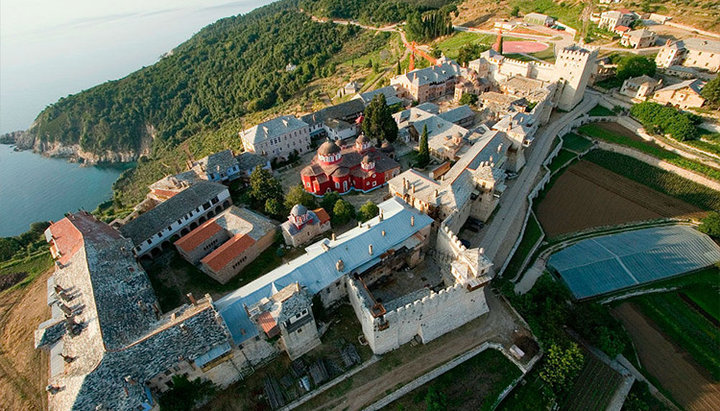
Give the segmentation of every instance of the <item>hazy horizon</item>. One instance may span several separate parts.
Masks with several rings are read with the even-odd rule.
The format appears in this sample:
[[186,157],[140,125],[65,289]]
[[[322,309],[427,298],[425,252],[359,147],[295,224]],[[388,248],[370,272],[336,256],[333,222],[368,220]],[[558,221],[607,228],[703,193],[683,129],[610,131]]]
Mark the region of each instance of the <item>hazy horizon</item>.
[[69,94],[74,94],[103,82],[121,78],[143,67],[154,64],[161,55],[188,39],[203,27],[221,18],[245,13],[274,0],[243,0],[231,2],[227,0],[156,0],[152,2],[137,0],[127,0],[119,3],[106,0],[71,0],[63,2],[44,0],[3,0],[0,4],[0,133],[26,129],[42,109]]

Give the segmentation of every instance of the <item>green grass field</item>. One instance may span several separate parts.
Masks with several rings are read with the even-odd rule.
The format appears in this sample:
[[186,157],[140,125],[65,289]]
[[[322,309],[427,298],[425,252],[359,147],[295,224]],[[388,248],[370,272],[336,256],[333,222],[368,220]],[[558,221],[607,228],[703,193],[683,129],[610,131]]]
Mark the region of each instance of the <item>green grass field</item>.
[[499,394],[517,378],[521,376],[521,371],[498,351],[489,348],[426,384],[410,392],[389,405],[388,409],[420,410],[427,409],[463,409],[490,410]]
[[625,155],[601,150],[593,150],[583,157],[584,159],[593,162],[609,170],[663,193],[677,198],[706,210],[720,210],[720,192],[716,191],[667,171],[657,168]]
[[587,150],[592,147],[593,143],[587,139],[574,133],[569,133],[563,136],[563,148],[579,153],[583,152]]
[[467,32],[455,32],[454,34],[436,43],[435,46],[447,57],[451,59],[457,59],[460,48],[467,44],[481,44],[489,46],[492,45],[495,40],[495,36],[487,34],[479,34]]
[[559,152],[548,167],[551,172],[555,172],[567,164],[571,160],[577,156],[577,154],[573,152],[567,150],[563,148]]
[[[5,282],[2,280],[7,280],[7,289],[13,289],[23,287],[29,284],[37,277],[52,267],[53,263],[52,257],[48,251],[44,251],[22,259],[17,259],[4,263],[0,267],[0,284]],[[17,276],[16,280],[11,280],[9,276]]]
[[717,354],[717,350],[720,345],[720,329],[693,308],[680,297],[677,291],[663,293],[647,294],[631,299],[642,311],[646,315],[653,320],[670,339],[688,352],[694,360],[708,371],[716,381],[720,380],[720,358]]
[[685,295],[707,313],[712,316],[715,320],[720,321],[720,281],[713,284],[693,286],[681,291]]
[[542,234],[541,228],[539,223],[533,214],[531,214],[528,221],[523,237],[516,251],[507,266],[503,276],[507,278],[513,278],[517,275],[521,265],[525,259],[526,259],[532,248],[540,238]]
[[608,142],[621,145],[635,149],[678,166],[698,173],[715,180],[720,181],[720,170],[689,159],[684,158],[677,154],[667,151],[660,147],[642,141],[634,140],[624,136],[619,135],[602,127],[598,124],[590,124],[582,125],[578,130],[578,132],[592,138],[600,139]]
[[600,105],[597,105],[587,113],[591,116],[612,116],[616,114],[611,110],[605,107]]

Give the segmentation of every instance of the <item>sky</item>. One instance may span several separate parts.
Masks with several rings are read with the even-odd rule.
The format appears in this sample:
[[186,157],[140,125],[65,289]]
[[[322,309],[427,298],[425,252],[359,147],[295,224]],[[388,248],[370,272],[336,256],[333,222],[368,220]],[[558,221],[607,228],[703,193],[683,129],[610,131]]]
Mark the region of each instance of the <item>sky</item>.
[[189,38],[203,27],[221,18],[247,12],[272,0],[25,0],[0,0],[0,133],[28,128],[41,110],[61,97],[76,93],[108,80],[121,78],[140,68],[153,64],[163,54]]

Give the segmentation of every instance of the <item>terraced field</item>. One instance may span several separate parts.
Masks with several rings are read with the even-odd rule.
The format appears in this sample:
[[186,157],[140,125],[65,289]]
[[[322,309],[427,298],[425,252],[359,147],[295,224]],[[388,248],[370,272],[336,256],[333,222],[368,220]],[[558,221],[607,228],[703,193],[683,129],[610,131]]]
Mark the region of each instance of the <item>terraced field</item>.
[[586,355],[587,361],[577,380],[571,392],[568,396],[568,400],[563,408],[570,411],[576,410],[580,411],[589,410],[601,410],[606,409],[610,401],[622,382],[623,378],[620,374],[592,355]]

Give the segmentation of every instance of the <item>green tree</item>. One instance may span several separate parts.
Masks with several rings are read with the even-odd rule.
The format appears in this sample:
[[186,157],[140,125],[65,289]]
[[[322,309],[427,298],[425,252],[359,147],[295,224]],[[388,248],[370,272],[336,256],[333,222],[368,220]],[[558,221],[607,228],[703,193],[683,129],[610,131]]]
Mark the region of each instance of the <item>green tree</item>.
[[355,215],[355,210],[351,203],[343,199],[337,201],[332,209],[333,210],[332,223],[337,226],[345,224],[351,220]]
[[458,51],[458,56],[457,61],[459,64],[464,66],[468,64],[470,61],[475,60],[480,57],[481,53],[489,49],[489,46],[474,43],[470,43],[462,46]]
[[582,368],[584,363],[584,357],[577,344],[571,343],[569,347],[565,349],[553,342],[548,349],[544,359],[544,365],[540,373],[540,378],[548,384],[556,394],[562,393],[573,385],[572,383]]
[[396,75],[401,75],[402,73],[402,69],[401,62],[398,60],[396,67]]
[[470,93],[464,93],[459,101],[461,105],[462,104],[465,104],[470,106],[474,106],[478,101],[478,97],[476,94]]
[[718,76],[708,82],[701,91],[701,95],[706,99],[711,106],[716,107],[720,106],[720,76]]
[[264,211],[266,214],[278,219],[284,218],[287,214],[287,210],[279,200],[275,198],[268,198],[265,202],[264,207]]
[[358,220],[362,222],[368,221],[370,219],[378,215],[379,214],[379,210],[378,206],[374,203],[369,200],[364,204],[362,205],[358,211],[357,216]]
[[443,392],[438,390],[433,384],[428,389],[425,399],[426,409],[429,411],[443,411],[448,409],[447,397]]
[[306,191],[305,190],[302,184],[297,184],[299,185],[292,186],[288,192],[285,197],[285,206],[289,211],[294,205],[299,204],[311,209],[317,208],[317,202],[315,196],[314,196]]
[[397,139],[398,133],[398,129],[397,125],[392,117],[392,111],[387,105],[385,95],[381,93],[374,97],[365,110],[365,117],[362,123],[362,128],[363,132],[368,138],[376,140],[379,145],[384,140],[392,143]]
[[643,56],[634,55],[630,55],[622,58],[618,63],[616,77],[620,80],[625,80],[632,77],[636,77],[644,75],[654,76],[656,71],[656,64],[654,60]]
[[332,217],[333,213],[333,209],[337,201],[341,200],[341,196],[335,191],[330,192],[325,194],[320,201],[320,206],[328,212]]
[[250,175],[250,196],[255,202],[255,208],[264,207],[268,199],[273,199],[282,205],[283,196],[281,184],[276,178],[274,178],[271,172],[259,166],[257,166]]
[[510,14],[513,17],[519,17],[520,7],[516,5],[517,6],[514,6]]
[[427,125],[424,125],[422,133],[420,137],[418,148],[418,153],[416,165],[420,168],[423,168],[427,166],[430,160],[430,157],[428,143],[428,134]]
[[172,377],[173,386],[161,396],[158,401],[162,411],[187,411],[191,410],[201,401],[213,395],[216,391],[215,385],[210,381],[204,381],[199,378],[191,381],[185,376],[176,376]]
[[720,212],[713,211],[709,213],[705,218],[701,220],[701,225],[697,228],[702,232],[712,237],[719,238],[720,240]]

